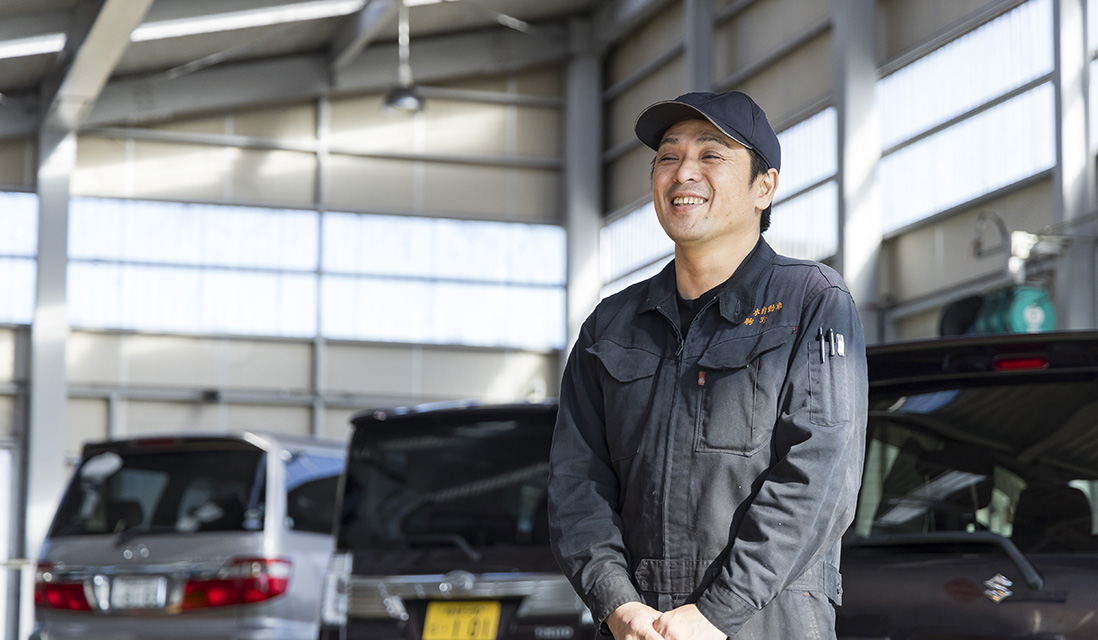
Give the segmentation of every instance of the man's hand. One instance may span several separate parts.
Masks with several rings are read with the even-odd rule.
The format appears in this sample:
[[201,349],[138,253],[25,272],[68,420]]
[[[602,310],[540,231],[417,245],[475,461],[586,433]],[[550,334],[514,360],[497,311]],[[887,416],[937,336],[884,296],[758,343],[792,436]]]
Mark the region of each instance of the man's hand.
[[615,640],[663,640],[653,627],[653,622],[661,616],[659,611],[640,602],[630,602],[617,607],[605,620]]
[[653,628],[666,640],[726,640],[726,635],[710,622],[699,610],[695,604],[687,604],[662,614],[653,622]]

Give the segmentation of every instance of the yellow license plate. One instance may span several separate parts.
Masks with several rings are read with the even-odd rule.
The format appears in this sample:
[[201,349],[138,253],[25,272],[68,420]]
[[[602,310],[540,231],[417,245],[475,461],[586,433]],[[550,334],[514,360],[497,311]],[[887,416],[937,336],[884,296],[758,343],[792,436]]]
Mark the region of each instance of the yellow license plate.
[[501,607],[499,602],[484,601],[468,602],[429,602],[421,640],[496,640]]

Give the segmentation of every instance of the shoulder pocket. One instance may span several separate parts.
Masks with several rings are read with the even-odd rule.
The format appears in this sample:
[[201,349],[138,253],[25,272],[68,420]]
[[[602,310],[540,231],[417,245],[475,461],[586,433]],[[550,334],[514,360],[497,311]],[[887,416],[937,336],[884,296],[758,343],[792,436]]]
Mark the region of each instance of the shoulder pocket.
[[652,412],[654,379],[661,361],[660,356],[641,349],[629,348],[607,340],[597,342],[587,349],[601,363],[607,374],[603,380],[603,398],[606,421],[606,439],[612,461],[636,455],[639,450],[645,430],[646,423]]
[[779,327],[759,334],[733,339],[710,347],[698,361],[698,390],[695,450],[702,452],[717,452],[747,455],[755,454],[769,442],[777,416],[778,395],[788,367],[788,354],[784,348],[791,340],[796,330],[792,327]]

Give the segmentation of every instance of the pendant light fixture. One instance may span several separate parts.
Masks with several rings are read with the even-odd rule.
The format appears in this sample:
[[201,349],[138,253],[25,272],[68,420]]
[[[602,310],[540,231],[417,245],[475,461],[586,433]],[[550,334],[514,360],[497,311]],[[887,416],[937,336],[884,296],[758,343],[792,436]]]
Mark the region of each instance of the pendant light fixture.
[[408,6],[401,0],[399,8],[398,33],[398,45],[399,57],[398,76],[399,84],[386,94],[384,102],[384,109],[388,112],[409,114],[418,112],[423,109],[423,100],[417,91],[414,84],[410,62],[410,39],[408,19]]

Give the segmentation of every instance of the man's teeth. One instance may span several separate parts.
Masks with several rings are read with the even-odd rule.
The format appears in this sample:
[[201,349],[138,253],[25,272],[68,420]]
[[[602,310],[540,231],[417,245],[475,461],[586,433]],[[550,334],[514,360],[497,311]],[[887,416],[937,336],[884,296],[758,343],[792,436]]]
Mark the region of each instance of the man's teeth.
[[699,197],[691,197],[676,197],[672,199],[672,204],[677,206],[682,205],[695,205],[704,203],[706,199]]

